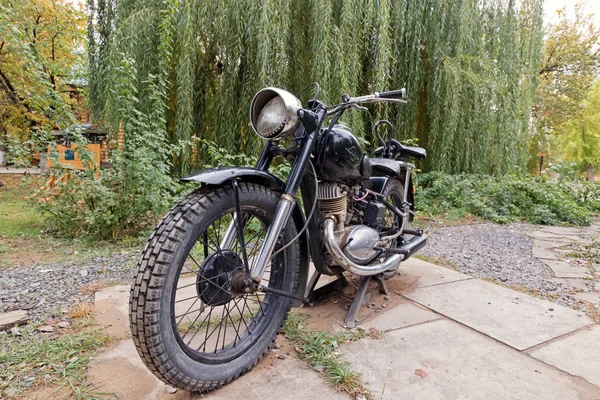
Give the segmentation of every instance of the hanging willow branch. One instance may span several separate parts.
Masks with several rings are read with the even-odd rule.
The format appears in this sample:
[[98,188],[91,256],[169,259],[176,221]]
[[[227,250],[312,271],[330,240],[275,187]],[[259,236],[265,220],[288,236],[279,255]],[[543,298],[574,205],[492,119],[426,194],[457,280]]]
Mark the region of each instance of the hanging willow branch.
[[[256,154],[262,144],[248,126],[248,108],[254,92],[267,85],[279,86],[295,92],[314,80],[320,82],[322,99],[328,103],[338,102],[343,93],[358,95],[407,86],[411,103],[404,107],[390,106],[372,108],[371,114],[392,119],[399,139],[416,138],[431,153],[425,168],[454,172],[505,173],[525,164],[531,104],[535,93],[542,38],[542,0],[234,0],[227,2],[196,0],[138,2],[134,1],[89,0],[90,97],[93,114],[98,121],[114,127],[121,120],[132,126],[125,132],[157,129],[173,150],[168,163],[173,162],[172,173],[181,174],[203,166],[204,154],[200,139],[207,139],[233,152]],[[369,113],[353,112],[344,116],[344,122],[366,141],[373,142]]]

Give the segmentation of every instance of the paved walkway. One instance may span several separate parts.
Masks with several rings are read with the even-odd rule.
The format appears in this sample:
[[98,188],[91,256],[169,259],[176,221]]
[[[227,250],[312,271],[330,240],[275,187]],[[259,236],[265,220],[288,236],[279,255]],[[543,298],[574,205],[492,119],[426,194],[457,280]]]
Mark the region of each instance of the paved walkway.
[[[361,309],[362,326],[377,328],[383,332],[380,339],[367,338],[341,347],[341,351],[353,370],[359,371],[375,399],[538,399],[551,400],[600,399],[600,326],[582,313],[419,260],[411,260],[401,266],[400,274],[388,281],[393,294],[386,299],[374,290],[369,306]],[[96,318],[119,341],[92,360],[89,377],[100,392],[114,393],[120,399],[196,399],[201,395],[171,390],[152,375],[141,362],[129,337],[127,322],[127,300],[129,286],[115,286],[96,293]],[[291,354],[281,360],[272,352],[246,375],[217,391],[203,396],[209,399],[306,399],[310,398],[349,399],[348,395],[336,392],[314,371],[308,368]],[[330,303],[294,311],[309,314],[325,329],[339,329],[345,312],[340,304]]]
[[592,269],[587,261],[577,257],[577,247],[584,247],[594,241],[600,243],[600,225],[594,224],[588,227],[558,227],[552,226],[542,227],[528,234],[534,239],[533,255],[541,261],[553,271],[555,277],[554,281],[568,287],[574,288],[573,298],[590,303],[596,307],[600,307],[600,283],[595,287],[598,276],[594,276],[596,272]]

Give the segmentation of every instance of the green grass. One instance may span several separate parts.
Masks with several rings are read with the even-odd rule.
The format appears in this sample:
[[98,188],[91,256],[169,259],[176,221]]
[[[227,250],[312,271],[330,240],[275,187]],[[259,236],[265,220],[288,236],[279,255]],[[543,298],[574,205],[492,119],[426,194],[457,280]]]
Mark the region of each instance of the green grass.
[[[3,335],[0,340],[0,393],[12,392],[12,396],[21,396],[26,392],[42,384],[56,386],[58,390],[66,387],[71,393],[71,398],[88,399],[97,398],[98,393],[94,393],[93,389],[84,385],[85,373],[88,366],[90,354],[108,342],[110,338],[106,333],[94,328],[86,327],[86,322],[80,322],[77,326],[63,335],[56,337],[46,337],[33,334],[34,326],[21,328],[22,336]],[[26,378],[34,379],[30,389],[24,383]]]
[[0,179],[5,185],[0,187],[0,267],[32,264],[40,262],[59,261],[85,261],[94,257],[107,256],[116,252],[136,250],[141,247],[146,238],[129,238],[116,243],[112,242],[71,239],[56,237],[45,232],[46,225],[43,216],[36,211],[29,200],[25,199],[33,194],[35,188],[43,184],[42,180],[33,181],[31,177],[27,182],[22,177],[11,175],[0,175]]
[[302,317],[291,312],[283,328],[284,335],[291,341],[293,346],[299,354],[299,358],[306,362],[313,369],[322,369],[322,374],[326,380],[335,385],[337,390],[346,392],[355,397],[361,395],[368,399],[372,399],[372,395],[360,380],[360,375],[351,369],[349,364],[341,359],[338,347],[342,344],[358,340],[364,336],[363,332],[338,332],[334,333],[305,330]]
[[34,209],[24,197],[32,196],[33,190],[32,185],[25,182],[21,182],[17,179],[13,177],[6,180],[5,186],[0,187],[0,236],[10,238],[26,237],[31,238],[39,236],[44,226],[42,217]]

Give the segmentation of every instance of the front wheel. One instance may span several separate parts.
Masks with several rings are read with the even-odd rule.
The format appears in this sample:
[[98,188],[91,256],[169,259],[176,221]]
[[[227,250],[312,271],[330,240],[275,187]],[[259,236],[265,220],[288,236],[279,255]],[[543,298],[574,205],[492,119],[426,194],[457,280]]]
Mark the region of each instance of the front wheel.
[[[228,228],[235,217],[235,202],[232,188],[225,186],[210,190],[200,189],[190,194],[168,213],[155,230],[141,256],[130,296],[130,321],[133,340],[142,359],[149,369],[165,383],[189,391],[209,391],[224,385],[251,369],[267,351],[285,320],[290,307],[290,298],[271,294],[255,293],[237,294],[231,287],[232,278],[244,271],[243,254],[237,235],[228,234]],[[276,193],[260,185],[239,183],[239,199],[243,222],[244,239],[248,262],[252,267],[252,261],[257,255],[274,215],[279,199]],[[288,293],[295,292],[299,268],[298,244],[292,244],[276,256],[267,267],[261,285]],[[276,249],[290,242],[296,235],[296,228],[290,223],[282,233]]]

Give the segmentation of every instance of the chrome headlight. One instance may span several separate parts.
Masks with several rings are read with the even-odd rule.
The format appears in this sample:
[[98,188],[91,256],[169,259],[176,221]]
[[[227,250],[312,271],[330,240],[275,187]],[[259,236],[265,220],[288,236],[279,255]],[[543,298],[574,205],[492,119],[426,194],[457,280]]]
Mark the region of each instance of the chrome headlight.
[[300,122],[297,115],[297,111],[302,108],[301,103],[294,95],[286,90],[270,87],[261,90],[255,95],[252,101],[250,109],[250,116],[251,124],[255,132],[264,139],[280,139],[291,133],[296,129]]

